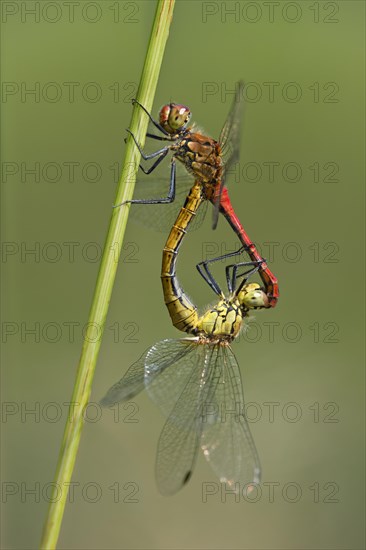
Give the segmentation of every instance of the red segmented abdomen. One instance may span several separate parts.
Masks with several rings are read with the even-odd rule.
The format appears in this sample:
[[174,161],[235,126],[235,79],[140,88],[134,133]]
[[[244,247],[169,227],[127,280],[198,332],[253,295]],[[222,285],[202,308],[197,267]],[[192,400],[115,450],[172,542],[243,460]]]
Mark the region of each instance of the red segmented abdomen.
[[[225,217],[237,235],[242,244],[246,247],[248,254],[252,261],[262,261],[263,259],[258,252],[254,244],[249,237],[235,213],[230,200],[226,186],[224,187],[222,193],[220,203],[220,211]],[[270,270],[264,261],[259,268],[259,274],[265,286],[267,295],[269,302],[269,307],[273,307],[276,305],[279,295],[278,280]],[[219,190],[219,184],[216,189]]]

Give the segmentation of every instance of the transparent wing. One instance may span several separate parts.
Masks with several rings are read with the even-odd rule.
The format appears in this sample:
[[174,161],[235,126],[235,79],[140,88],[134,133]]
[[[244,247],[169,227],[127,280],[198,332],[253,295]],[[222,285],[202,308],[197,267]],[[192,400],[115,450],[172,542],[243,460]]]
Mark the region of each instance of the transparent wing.
[[122,378],[109,389],[107,393],[99,403],[103,406],[109,406],[119,402],[126,401],[132,398],[136,395],[152,382],[154,378],[166,370],[170,366],[180,361],[189,351],[189,345],[187,345],[185,340],[174,340],[170,339],[159,342],[149,349],[130,367]]
[[[178,340],[168,339],[160,342],[151,348],[146,355],[145,366],[145,383],[147,388],[147,392],[152,401],[156,404],[165,416],[168,417],[172,411],[184,389],[197,363],[197,355],[193,352],[197,352],[197,338],[188,338]],[[173,368],[161,368],[161,365],[167,365]],[[159,377],[154,376],[157,369],[159,372]]]
[[222,483],[226,483],[236,492],[242,491],[244,486],[250,491],[250,483],[260,483],[260,463],[253,439],[245,416],[244,401],[240,371],[235,357],[231,349],[227,346],[221,346],[219,350],[220,378],[215,387],[215,392],[211,401],[206,401],[206,415],[204,415],[201,443],[203,454]]
[[[190,354],[185,356],[183,361],[177,362],[174,367],[166,371],[167,376],[154,380],[149,386],[149,395],[155,400],[160,401],[163,388],[166,392],[162,407],[165,412],[171,411],[159,439],[156,462],[156,477],[159,490],[163,495],[172,495],[184,486],[191,477],[197,457],[202,429],[202,407],[212,391],[212,387],[215,383],[215,369],[218,352],[217,346],[194,344],[190,348]],[[163,378],[168,382],[168,386],[162,386]]]
[[222,157],[225,173],[231,168],[233,164],[239,160],[241,131],[242,112],[243,100],[242,102],[244,82],[240,81],[237,85],[237,93],[234,99],[229,113],[220,134],[219,138],[220,146],[221,144]]
[[224,167],[219,192],[216,199],[213,215],[213,228],[216,228],[218,222],[219,212],[219,206],[222,192],[228,173],[233,165],[234,164],[239,161],[240,151],[241,126],[242,116],[242,102],[244,82],[239,81],[236,88],[237,92],[226,120],[219,137],[219,141],[221,146],[221,155]]
[[[184,173],[180,175],[178,172],[177,176],[175,200],[171,203],[165,204],[131,204],[130,218],[146,227],[162,232],[167,233],[172,227],[194,181],[193,177]],[[167,197],[169,188],[169,180],[166,176],[157,178],[150,176],[143,176],[137,181],[134,199],[146,199]],[[196,215],[189,226],[189,230],[196,230],[202,225],[207,209],[207,200],[200,207]]]

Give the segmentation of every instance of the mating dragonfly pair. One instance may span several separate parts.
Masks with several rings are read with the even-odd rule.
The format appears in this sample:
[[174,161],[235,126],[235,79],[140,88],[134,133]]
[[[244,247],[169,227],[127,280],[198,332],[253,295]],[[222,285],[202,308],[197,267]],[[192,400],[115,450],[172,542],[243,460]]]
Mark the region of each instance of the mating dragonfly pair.
[[[158,445],[156,464],[156,478],[160,493],[167,495],[174,494],[186,484],[191,477],[200,448],[220,480],[236,490],[260,481],[260,461],[245,417],[243,392],[239,367],[230,345],[242,328],[244,320],[252,309],[275,307],[279,294],[277,280],[252,242],[234,212],[225,184],[229,170],[239,157],[240,127],[240,100],[243,84],[238,83],[238,98],[233,104],[218,142],[188,127],[191,114],[187,107],[172,103],[161,108],[159,123],[136,101],[162,135],[147,133],[147,137],[171,143],[151,154],[145,154],[130,132],[144,160],[156,159],[149,169],[139,166],[146,174],[150,174],[168,154],[172,151],[169,191],[167,196],[159,199],[135,199],[129,202],[139,204],[161,204],[174,202],[176,191],[176,160],[181,162],[195,180],[172,228],[163,251],[161,278],[165,302],[174,326],[191,336],[177,340],[172,339],[160,341],[145,352],[141,358],[131,366],[121,380],[112,386],[100,403],[104,406],[131,399],[144,389],[167,417]],[[197,264],[198,271],[219,298],[218,303],[201,316],[180,285],[176,273],[176,264],[180,247],[187,231],[201,207],[209,201],[214,205],[213,227],[216,228],[219,213],[223,214],[243,245],[239,251]],[[210,268],[212,262],[236,256],[239,253],[248,254],[249,260],[226,266],[227,296],[223,293]],[[247,280],[256,273],[261,277],[262,285]]]

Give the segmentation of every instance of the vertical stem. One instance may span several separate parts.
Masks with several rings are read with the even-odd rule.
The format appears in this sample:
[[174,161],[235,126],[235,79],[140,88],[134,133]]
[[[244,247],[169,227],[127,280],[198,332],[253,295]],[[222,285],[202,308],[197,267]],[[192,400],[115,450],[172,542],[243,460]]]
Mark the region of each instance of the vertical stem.
[[[84,340],[75,383],[70,411],[66,424],[54,481],[54,489],[44,527],[40,548],[50,550],[56,548],[68,492],[68,486],[71,479],[79,445],[83,423],[83,411],[88,403],[97,359],[114,282],[126,226],[129,209],[126,205],[112,210],[112,214],[91,307],[87,326],[91,329]],[[158,2],[146,57],[141,77],[137,98],[150,112],[151,110],[164,51],[172,18],[175,0],[159,0]],[[131,138],[128,138],[121,176],[119,181],[115,205],[132,198],[140,155]],[[144,143],[149,118],[136,106],[134,107],[130,128],[140,143]],[[96,330],[98,335],[97,339],[93,338]]]

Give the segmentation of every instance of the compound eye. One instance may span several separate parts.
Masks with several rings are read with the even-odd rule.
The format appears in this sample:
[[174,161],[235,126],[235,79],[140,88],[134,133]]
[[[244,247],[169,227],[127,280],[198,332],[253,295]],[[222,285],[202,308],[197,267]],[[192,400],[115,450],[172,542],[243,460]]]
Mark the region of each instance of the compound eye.
[[160,111],[159,116],[159,121],[162,126],[165,126],[169,119],[171,111],[171,105],[164,105]]
[[250,291],[244,301],[244,302],[248,307],[255,308],[267,307],[268,305],[268,299],[265,293],[261,290],[256,290],[258,291]]
[[171,110],[169,118],[169,124],[171,128],[175,130],[179,130],[183,129],[189,120],[190,116],[190,113],[186,106],[180,105],[171,105]]
[[268,299],[267,295],[263,291],[257,283],[251,283],[244,286],[244,287],[239,294],[238,298],[241,304],[249,309],[264,308],[268,307]]

